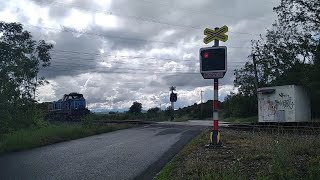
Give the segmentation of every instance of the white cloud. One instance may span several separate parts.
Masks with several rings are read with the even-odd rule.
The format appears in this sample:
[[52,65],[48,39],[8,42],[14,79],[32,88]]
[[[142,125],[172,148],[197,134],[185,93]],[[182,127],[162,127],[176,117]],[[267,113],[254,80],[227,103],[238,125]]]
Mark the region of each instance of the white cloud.
[[92,22],[92,14],[88,13],[75,9],[71,9],[70,15],[66,18],[64,19],[63,24],[64,25],[68,27],[74,28],[78,30],[84,30],[88,28],[90,23]]
[[51,83],[49,85],[41,86],[38,88],[37,89],[37,94],[38,94],[36,98],[38,100],[41,102],[46,102],[58,100],[57,98],[58,98],[55,93],[55,86],[57,85],[56,82],[52,81],[48,81]]
[[17,21],[18,18],[17,17],[10,9],[6,9],[6,10],[0,12],[0,16],[2,20],[6,20],[8,22],[13,22]]
[[119,21],[120,21],[117,17],[113,15],[109,15],[102,13],[96,13],[94,16],[94,23],[97,25],[107,29],[110,28],[118,28],[120,26]]

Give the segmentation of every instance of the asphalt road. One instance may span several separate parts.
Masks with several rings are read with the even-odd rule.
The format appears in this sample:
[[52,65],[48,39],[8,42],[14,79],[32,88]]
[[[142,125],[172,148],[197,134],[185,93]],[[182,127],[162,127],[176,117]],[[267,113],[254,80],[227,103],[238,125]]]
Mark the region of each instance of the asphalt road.
[[56,144],[43,147],[21,152],[11,153],[6,155],[0,156],[0,179],[82,179],[152,179],[171,158],[188,142],[202,130],[205,126],[191,126],[160,124],[154,124],[141,127],[122,130],[66,142]]

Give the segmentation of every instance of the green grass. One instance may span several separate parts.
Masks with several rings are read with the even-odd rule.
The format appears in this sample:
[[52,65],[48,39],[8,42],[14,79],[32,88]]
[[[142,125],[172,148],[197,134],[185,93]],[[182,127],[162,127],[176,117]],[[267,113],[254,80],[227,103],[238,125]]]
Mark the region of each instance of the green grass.
[[116,120],[120,120],[118,121],[125,120],[134,120],[153,121],[166,121],[170,119],[170,116],[166,115],[164,111],[157,113],[149,113],[131,114],[127,113],[109,114],[91,114],[87,116],[91,121],[95,121]]
[[309,135],[301,136],[297,135],[257,133],[238,131],[226,129],[222,129],[222,141],[226,147],[219,149],[208,149],[204,147],[208,142],[208,129],[195,138],[178,153],[162,170],[156,177],[157,180],[178,179],[237,179],[320,179],[320,143],[319,136]]
[[239,118],[235,117],[231,117],[223,119],[221,120],[223,121],[230,122],[241,123],[245,123],[258,122],[258,117],[256,116],[252,116],[254,117]]
[[173,179],[175,176],[175,171],[186,156],[192,152],[199,144],[202,144],[206,142],[205,137],[207,137],[207,135],[206,131],[204,131],[190,142],[173,158],[161,171],[156,178],[158,180],[164,180]]
[[193,118],[191,118],[187,115],[183,115],[185,116],[176,116],[174,121],[179,122],[187,121],[191,119]]
[[0,140],[0,154],[8,152],[24,150],[55,143],[75,139],[80,138],[92,135],[104,133],[122,129],[132,127],[132,125],[108,125],[96,126],[88,127],[80,125],[65,125],[50,125],[40,128],[36,128],[22,129],[2,136]]

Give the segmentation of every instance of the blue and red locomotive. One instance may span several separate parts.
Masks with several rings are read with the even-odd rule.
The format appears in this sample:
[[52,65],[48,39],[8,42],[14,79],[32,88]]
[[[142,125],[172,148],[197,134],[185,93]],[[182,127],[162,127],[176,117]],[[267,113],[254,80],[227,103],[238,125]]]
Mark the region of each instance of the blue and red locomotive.
[[49,103],[48,108],[49,113],[48,114],[48,119],[51,120],[80,120],[82,116],[83,116],[90,113],[90,112],[86,107],[86,101],[82,94],[72,92],[74,93],[66,94],[65,94],[62,99]]

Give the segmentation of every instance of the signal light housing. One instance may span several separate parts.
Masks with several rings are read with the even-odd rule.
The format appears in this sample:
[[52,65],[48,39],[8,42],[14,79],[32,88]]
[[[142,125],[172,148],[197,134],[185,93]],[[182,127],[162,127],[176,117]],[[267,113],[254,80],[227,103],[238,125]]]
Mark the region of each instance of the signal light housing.
[[219,46],[217,47],[213,47],[201,48],[200,51],[200,71],[201,73],[210,72],[226,72],[227,70],[227,48],[224,46]]

